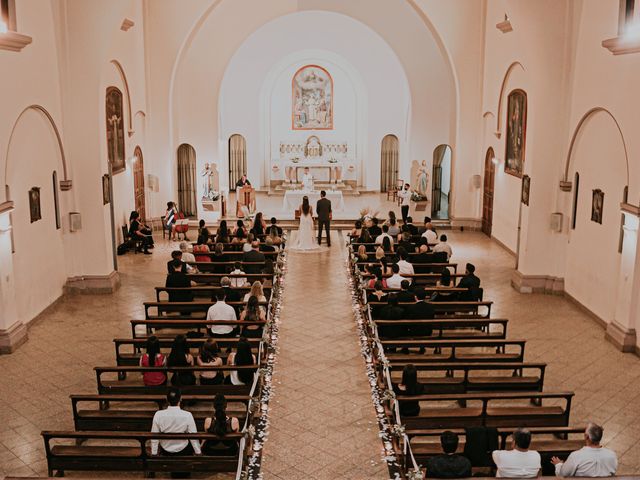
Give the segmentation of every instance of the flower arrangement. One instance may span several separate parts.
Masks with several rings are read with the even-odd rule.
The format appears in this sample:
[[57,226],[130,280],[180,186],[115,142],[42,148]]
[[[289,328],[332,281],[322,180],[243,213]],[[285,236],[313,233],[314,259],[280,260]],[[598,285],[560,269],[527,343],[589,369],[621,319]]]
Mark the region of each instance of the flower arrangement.
[[428,199],[426,198],[428,197],[424,196],[418,192],[414,191],[411,196],[411,200],[415,202],[425,201]]
[[220,197],[220,192],[215,190],[210,190],[208,193],[208,199],[212,201],[217,201]]
[[295,164],[299,163],[300,160],[299,157],[292,157],[291,160],[291,162]]

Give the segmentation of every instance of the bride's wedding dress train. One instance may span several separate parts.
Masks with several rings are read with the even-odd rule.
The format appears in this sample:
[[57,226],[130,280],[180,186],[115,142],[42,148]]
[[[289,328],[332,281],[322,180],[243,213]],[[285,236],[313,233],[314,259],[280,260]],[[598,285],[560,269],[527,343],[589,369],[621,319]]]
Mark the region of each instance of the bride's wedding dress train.
[[314,224],[312,214],[310,211],[307,215],[302,214],[300,218],[299,228],[297,233],[297,237],[296,241],[292,247],[297,250],[314,250],[319,248],[314,237]]

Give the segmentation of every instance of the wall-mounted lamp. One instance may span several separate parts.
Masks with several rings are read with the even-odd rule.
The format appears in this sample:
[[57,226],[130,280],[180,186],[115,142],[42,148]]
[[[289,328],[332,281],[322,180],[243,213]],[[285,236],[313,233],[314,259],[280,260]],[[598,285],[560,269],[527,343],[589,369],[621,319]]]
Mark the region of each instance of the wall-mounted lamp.
[[491,160],[494,165],[498,165],[500,163],[500,159],[496,157],[493,157],[492,160]]

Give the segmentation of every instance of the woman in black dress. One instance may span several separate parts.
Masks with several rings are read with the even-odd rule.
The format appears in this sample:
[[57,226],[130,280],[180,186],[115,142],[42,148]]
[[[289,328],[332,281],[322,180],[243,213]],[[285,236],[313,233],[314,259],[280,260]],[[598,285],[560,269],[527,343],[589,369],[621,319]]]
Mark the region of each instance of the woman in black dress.
[[[186,335],[180,334],[175,337],[172,348],[167,360],[167,367],[188,367],[193,366],[194,362],[193,358],[189,351]],[[186,385],[194,385],[196,381],[195,375],[192,370],[188,372],[174,372],[171,378],[171,384],[175,386]]]
[[[421,395],[423,392],[423,386],[418,382],[417,375],[417,368],[412,364],[407,364],[403,370],[401,383],[395,384],[393,388],[394,392],[397,396],[406,396]],[[411,400],[399,401],[400,416],[417,416],[420,412],[420,406],[419,401]]]
[[237,455],[239,447],[237,440],[224,440],[223,437],[229,433],[239,432],[239,420],[235,417],[229,417],[226,412],[227,401],[223,394],[218,393],[214,399],[214,417],[205,419],[204,426],[205,432],[217,435],[222,438],[218,440],[207,440],[202,443],[202,454],[212,456],[233,456]]

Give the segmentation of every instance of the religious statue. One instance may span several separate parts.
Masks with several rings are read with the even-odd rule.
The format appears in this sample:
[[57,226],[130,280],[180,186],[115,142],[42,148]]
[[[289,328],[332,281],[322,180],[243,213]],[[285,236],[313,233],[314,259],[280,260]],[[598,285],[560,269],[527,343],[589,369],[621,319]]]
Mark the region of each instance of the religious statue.
[[212,177],[211,179],[212,174],[209,163],[205,163],[204,170],[199,174],[202,178],[202,192],[203,190],[202,199],[209,199],[210,193],[213,189],[211,183]]
[[420,165],[418,169],[418,173],[416,181],[416,188],[417,192],[424,197],[427,197],[428,179],[429,178],[427,165],[426,160],[423,160]]

